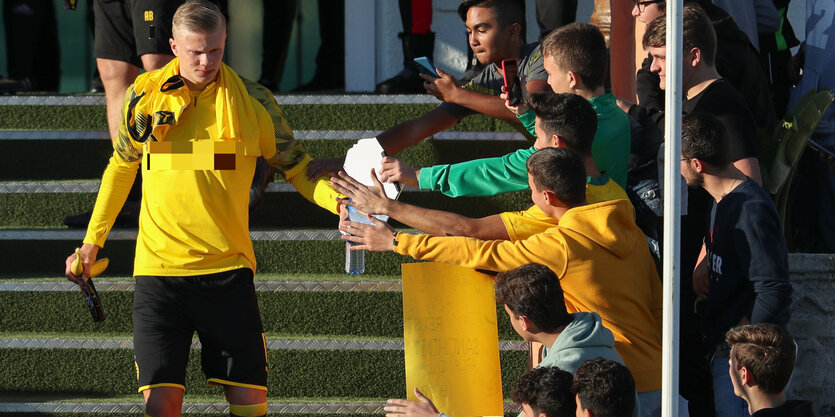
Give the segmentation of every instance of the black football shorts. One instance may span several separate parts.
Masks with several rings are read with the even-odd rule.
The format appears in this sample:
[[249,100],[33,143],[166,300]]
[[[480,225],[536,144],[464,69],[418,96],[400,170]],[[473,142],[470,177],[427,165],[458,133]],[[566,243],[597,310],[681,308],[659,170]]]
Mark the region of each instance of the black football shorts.
[[171,36],[172,19],[176,10],[183,1],[179,0],[94,0],[95,31],[94,36],[94,57],[125,62],[141,67],[140,55],[158,53],[173,55],[169,42]]
[[133,316],[134,347],[139,391],[162,386],[185,387],[185,376],[194,333],[198,335],[202,347],[200,351],[202,368],[209,385],[228,385],[267,390],[267,363],[265,339],[254,287],[252,269],[244,268],[214,274],[194,276],[136,276],[135,281]]

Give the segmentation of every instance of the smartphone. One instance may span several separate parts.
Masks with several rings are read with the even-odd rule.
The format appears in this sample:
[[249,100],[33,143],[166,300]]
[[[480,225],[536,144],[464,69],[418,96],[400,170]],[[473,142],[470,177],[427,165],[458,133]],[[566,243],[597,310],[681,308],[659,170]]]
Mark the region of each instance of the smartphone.
[[516,106],[522,104],[522,94],[521,87],[517,72],[517,60],[513,58],[502,60],[502,66],[504,83],[507,93],[507,100],[509,105]]
[[435,67],[430,58],[426,56],[414,58],[414,62],[417,64],[417,68],[420,73],[428,75],[436,78],[440,78],[440,76],[437,72]]
[[835,150],[831,147],[826,147],[811,139],[808,142],[809,146],[816,151],[822,153],[826,155],[830,158],[835,158]]

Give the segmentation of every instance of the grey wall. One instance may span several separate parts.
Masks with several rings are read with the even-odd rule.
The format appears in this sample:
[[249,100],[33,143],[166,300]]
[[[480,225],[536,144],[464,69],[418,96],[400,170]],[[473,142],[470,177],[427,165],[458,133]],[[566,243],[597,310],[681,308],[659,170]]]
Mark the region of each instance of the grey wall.
[[788,399],[806,399],[814,401],[816,416],[835,416],[835,255],[789,254],[791,278],[794,291],[791,318],[788,328],[794,337],[799,348],[796,366],[787,394]]

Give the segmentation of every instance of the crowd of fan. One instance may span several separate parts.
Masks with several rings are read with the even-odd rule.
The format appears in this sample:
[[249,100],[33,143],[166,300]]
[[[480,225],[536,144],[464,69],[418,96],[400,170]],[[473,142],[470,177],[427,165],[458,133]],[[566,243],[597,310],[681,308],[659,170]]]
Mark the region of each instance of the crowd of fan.
[[[647,25],[642,43],[649,56],[637,73],[638,103],[615,97],[608,88],[609,52],[602,32],[590,23],[569,23],[553,30],[536,43],[524,42],[525,10],[518,0],[463,0],[458,7],[471,50],[483,69],[464,84],[441,69],[438,77],[419,75],[422,88],[443,102],[425,115],[388,129],[376,138],[391,156],[476,113],[507,121],[535,142],[533,146],[503,156],[416,169],[392,157],[385,157],[373,187],[362,185],[340,171],[345,158],[309,160],[272,99],[247,80],[241,85],[266,108],[275,128],[278,153],[293,150],[294,163],[290,167],[262,140],[262,152],[272,155],[263,162],[279,170],[311,200],[336,212],[333,199],[323,203],[306,184],[318,184],[328,175],[332,187],[347,197],[336,200],[343,212],[348,205],[368,214],[384,214],[422,232],[418,235],[400,233],[375,218],[366,223],[343,220],[339,226],[356,250],[393,251],[407,256],[499,272],[495,289],[513,327],[531,346],[536,367],[520,379],[513,396],[528,417],[544,415],[657,416],[661,411],[661,283],[657,265],[662,242],[659,170],[663,167],[666,22],[663,0],[634,0],[633,16]],[[681,409],[701,416],[812,415],[809,401],[786,401],[784,392],[793,369],[797,349],[786,331],[793,290],[789,281],[786,240],[777,209],[762,184],[758,138],[771,135],[778,117],[768,89],[774,85],[761,69],[757,49],[725,10],[705,0],[687,1],[683,13],[683,102],[681,167],[686,215],[682,218],[681,255],[682,310]],[[166,49],[171,34],[153,25],[154,39],[126,47],[100,34],[130,26],[130,9],[119,2],[96,1],[96,54],[107,98],[108,122],[116,151],[105,176],[122,177],[139,166],[142,147],[130,112],[119,111],[126,90],[133,93],[140,63],[151,72],[172,58]],[[391,200],[382,192],[381,181],[406,184],[456,197],[489,195],[530,189],[533,206],[525,210],[501,213],[477,219]],[[85,237],[85,263],[93,261],[115,217],[116,199],[106,196]],[[152,93],[164,95],[199,80],[198,96],[217,80],[183,72],[190,64],[180,54],[179,68],[164,66],[176,76]],[[501,64],[505,59],[517,59],[523,102],[514,106],[507,100]],[[388,414],[438,415],[430,400],[417,393],[421,401],[390,400]],[[264,183],[273,171],[255,171],[253,186]],[[225,19],[207,26],[225,36]],[[164,19],[169,10],[164,8],[152,18]],[[204,37],[215,33],[180,29]],[[159,82],[153,74],[141,82]],[[215,111],[246,111],[220,107]]]

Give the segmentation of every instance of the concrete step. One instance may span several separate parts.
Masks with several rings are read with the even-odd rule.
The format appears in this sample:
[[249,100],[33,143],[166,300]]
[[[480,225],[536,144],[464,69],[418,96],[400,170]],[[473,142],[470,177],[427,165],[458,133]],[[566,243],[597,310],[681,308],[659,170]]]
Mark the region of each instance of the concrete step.
[[[339,237],[339,233],[335,228],[324,230],[311,229],[303,230],[267,230],[251,232],[259,273],[283,273],[338,274],[344,272],[345,244]],[[85,230],[27,229],[0,229],[0,253],[4,254],[0,259],[0,279],[55,276],[63,273],[65,259],[82,241]],[[124,229],[112,231],[105,246],[99,253],[99,257],[110,257],[110,265],[104,276],[124,276],[132,274],[137,230]],[[400,274],[400,263],[415,262],[411,259],[391,252],[385,253],[371,252],[366,254],[366,274],[393,275]]]
[[[271,396],[302,398],[319,397],[369,397],[386,398],[402,396],[405,390],[405,374],[402,350],[314,349],[268,349],[269,373],[268,386]],[[0,375],[0,392],[20,395],[30,393],[58,393],[91,396],[112,396],[131,395],[137,391],[133,352],[130,348],[88,349],[68,346],[60,348],[3,348],[0,357],[0,368],[5,370]],[[500,351],[504,392],[509,392],[527,366],[527,352],[520,350]],[[195,349],[191,353],[188,365],[186,381],[187,392],[200,395],[218,395],[219,388],[206,386],[200,367],[200,352]]]
[[[354,281],[332,281],[333,275],[320,276],[311,274],[302,277],[295,275],[287,277],[294,280],[277,280],[275,275],[265,274],[261,279],[256,280],[256,289],[265,332],[281,337],[297,337],[382,338],[397,339],[403,336],[402,294],[398,275]],[[50,278],[41,280],[19,279],[0,282],[0,329],[5,333],[24,338],[47,335],[74,335],[87,334],[99,337],[128,337],[132,331],[133,281],[122,279],[117,280],[96,278],[95,282],[106,317],[105,322],[95,323],[91,320],[78,286],[64,279]],[[507,320],[503,308],[497,305],[498,328],[500,340],[517,340],[518,338]]]

